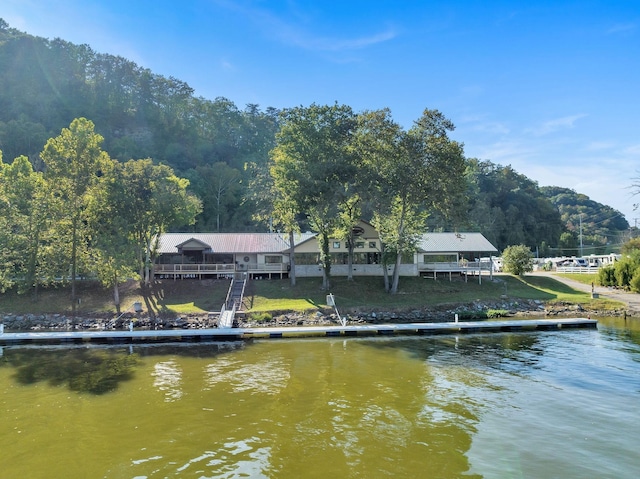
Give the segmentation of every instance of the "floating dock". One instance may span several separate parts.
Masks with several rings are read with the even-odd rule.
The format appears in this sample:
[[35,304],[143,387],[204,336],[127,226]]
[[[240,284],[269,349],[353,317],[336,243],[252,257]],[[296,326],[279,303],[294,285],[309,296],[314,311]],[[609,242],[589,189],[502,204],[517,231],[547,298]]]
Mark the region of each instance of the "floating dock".
[[0,334],[0,345],[19,344],[50,344],[95,342],[100,343],[171,342],[179,341],[242,340],[257,338],[315,337],[331,337],[377,335],[405,335],[409,334],[426,335],[526,331],[543,331],[579,328],[597,328],[597,320],[585,318],[566,318],[564,319],[543,319],[495,321],[479,321],[424,323],[317,326],[245,328],[178,329],[158,330],[115,330],[102,331],[94,330],[76,331],[24,332],[7,332]]

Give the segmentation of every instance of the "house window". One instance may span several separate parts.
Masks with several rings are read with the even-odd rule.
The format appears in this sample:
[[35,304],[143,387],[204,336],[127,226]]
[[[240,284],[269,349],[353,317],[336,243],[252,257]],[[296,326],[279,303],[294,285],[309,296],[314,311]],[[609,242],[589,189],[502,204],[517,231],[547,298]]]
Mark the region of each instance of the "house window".
[[270,255],[266,255],[264,259],[266,264],[280,264],[284,261],[283,260],[282,256]]
[[356,242],[355,247],[358,248],[364,248],[365,244],[365,243],[361,241],[357,241],[359,242]]
[[369,241],[369,248],[372,249],[376,249],[377,247],[377,245],[375,241]]
[[333,244],[333,248],[335,249],[339,249],[341,247],[341,243],[338,241],[334,241]]

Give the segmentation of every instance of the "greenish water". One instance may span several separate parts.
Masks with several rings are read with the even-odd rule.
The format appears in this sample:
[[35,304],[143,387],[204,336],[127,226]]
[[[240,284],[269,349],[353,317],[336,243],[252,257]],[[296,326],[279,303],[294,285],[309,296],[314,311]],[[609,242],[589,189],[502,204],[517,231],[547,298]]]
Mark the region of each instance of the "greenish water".
[[382,337],[335,339],[292,339],[186,345],[102,347],[3,347],[0,359],[0,478],[302,478],[466,477],[505,478],[636,478],[640,472],[640,322],[602,319],[597,330],[581,330],[430,337]]

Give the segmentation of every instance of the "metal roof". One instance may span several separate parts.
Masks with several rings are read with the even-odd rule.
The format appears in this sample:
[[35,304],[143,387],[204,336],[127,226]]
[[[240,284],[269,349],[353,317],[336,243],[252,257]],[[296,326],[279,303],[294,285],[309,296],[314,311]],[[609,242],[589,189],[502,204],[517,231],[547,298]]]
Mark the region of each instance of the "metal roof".
[[433,253],[472,252],[479,253],[484,252],[489,253],[498,251],[481,233],[433,233],[425,233],[419,241],[417,246],[419,251],[423,253]]
[[[214,253],[282,253],[287,252],[290,247],[288,234],[274,233],[166,233],[159,236],[158,253],[164,254],[178,253],[180,247],[192,240],[202,243],[210,248],[204,250]],[[312,233],[294,235],[294,243],[297,245],[316,235]]]

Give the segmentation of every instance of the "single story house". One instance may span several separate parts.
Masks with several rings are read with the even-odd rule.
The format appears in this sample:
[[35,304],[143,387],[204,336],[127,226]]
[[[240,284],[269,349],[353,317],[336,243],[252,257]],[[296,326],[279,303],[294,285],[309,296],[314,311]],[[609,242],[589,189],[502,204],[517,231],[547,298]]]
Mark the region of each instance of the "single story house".
[[[159,236],[154,272],[155,277],[178,278],[231,277],[235,272],[246,272],[250,278],[278,278],[288,277],[291,265],[291,248],[288,234],[278,233],[166,233]],[[479,259],[497,253],[497,249],[480,233],[425,233],[420,240],[414,254],[402,259],[401,276],[432,276],[436,278],[438,273],[462,273],[466,274],[491,270],[490,263],[485,264]],[[356,236],[352,266],[354,276],[382,276],[380,237],[374,227],[362,220],[354,229]],[[319,264],[319,245],[316,233],[294,234],[295,277],[322,277],[322,270]],[[348,276],[348,248],[345,240],[331,239],[329,245],[332,258],[331,276]]]

